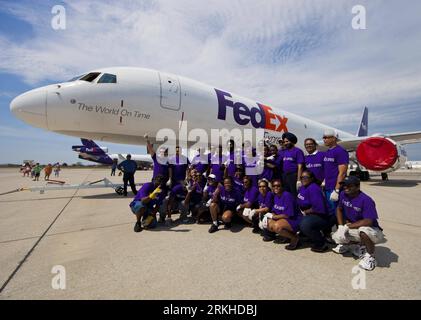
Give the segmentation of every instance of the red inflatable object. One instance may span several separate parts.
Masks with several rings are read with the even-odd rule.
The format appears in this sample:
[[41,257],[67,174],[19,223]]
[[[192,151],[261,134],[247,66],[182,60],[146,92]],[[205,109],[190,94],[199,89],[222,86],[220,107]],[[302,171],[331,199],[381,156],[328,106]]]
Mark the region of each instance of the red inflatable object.
[[363,166],[369,170],[378,171],[382,171],[392,167],[395,163],[398,157],[398,152],[396,147],[394,143],[386,138],[380,137],[370,137],[359,144],[356,151],[356,155],[359,163]]

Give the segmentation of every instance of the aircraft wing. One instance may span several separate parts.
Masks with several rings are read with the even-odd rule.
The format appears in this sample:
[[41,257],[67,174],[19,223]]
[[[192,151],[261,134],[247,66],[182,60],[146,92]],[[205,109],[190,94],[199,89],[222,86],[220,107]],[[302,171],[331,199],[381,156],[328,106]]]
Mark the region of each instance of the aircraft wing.
[[[380,136],[389,138],[398,143],[402,145],[416,143],[421,143],[421,130],[416,132],[411,132],[392,134],[384,134],[378,136]],[[360,142],[368,138],[376,136],[376,135],[372,136],[368,136],[347,138],[342,139],[337,143],[345,149],[350,152],[355,151]],[[323,142],[319,141],[319,145],[323,146]]]
[[418,132],[412,132],[393,134],[391,134],[385,135],[391,139],[404,145],[405,144],[420,143],[421,141],[421,131],[416,131]]

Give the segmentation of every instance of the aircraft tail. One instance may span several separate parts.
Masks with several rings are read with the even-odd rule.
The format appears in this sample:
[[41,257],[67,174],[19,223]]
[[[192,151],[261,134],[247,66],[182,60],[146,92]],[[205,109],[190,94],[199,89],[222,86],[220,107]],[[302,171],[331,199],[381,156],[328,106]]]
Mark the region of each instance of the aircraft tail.
[[358,137],[368,136],[368,108],[366,107],[364,107],[362,118],[361,120],[357,134]]
[[100,150],[102,149],[92,140],[81,138],[81,141],[84,146],[88,148],[96,148]]

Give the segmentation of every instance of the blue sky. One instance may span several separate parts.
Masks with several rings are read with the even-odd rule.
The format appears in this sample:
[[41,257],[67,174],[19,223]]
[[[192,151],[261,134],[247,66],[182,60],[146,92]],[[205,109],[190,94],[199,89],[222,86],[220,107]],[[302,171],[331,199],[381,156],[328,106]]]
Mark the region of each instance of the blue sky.
[[[146,67],[183,75],[292,112],[320,121],[349,132],[356,131],[363,106],[369,106],[369,133],[421,131],[421,21],[419,17],[421,2],[415,0],[399,1],[305,0],[225,1],[219,0],[199,1],[195,0],[161,1],[44,1],[40,2],[0,0],[0,146],[1,150],[0,163],[19,163],[24,159],[32,159],[44,162],[66,161],[70,164],[79,160],[69,147],[80,142],[77,138],[63,136],[28,126],[10,114],[9,105],[14,96],[32,88],[68,79],[85,71],[101,67],[124,65]],[[367,30],[352,30],[352,6],[363,4],[367,12]],[[66,9],[66,30],[51,29],[52,6],[62,4]],[[145,153],[145,147],[100,143],[114,153]],[[421,144],[406,146],[410,159],[421,160]]]

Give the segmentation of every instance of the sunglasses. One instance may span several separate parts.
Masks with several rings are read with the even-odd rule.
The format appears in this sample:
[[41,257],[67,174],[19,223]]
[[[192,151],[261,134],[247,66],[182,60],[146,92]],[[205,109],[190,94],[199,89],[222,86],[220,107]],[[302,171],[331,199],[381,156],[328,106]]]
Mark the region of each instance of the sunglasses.
[[328,136],[330,137],[324,136],[323,139],[326,139],[333,138],[333,136]]
[[300,179],[304,180],[308,179],[312,179],[308,176],[301,176]]
[[273,188],[277,187],[281,187],[281,185],[277,184],[272,186]]

